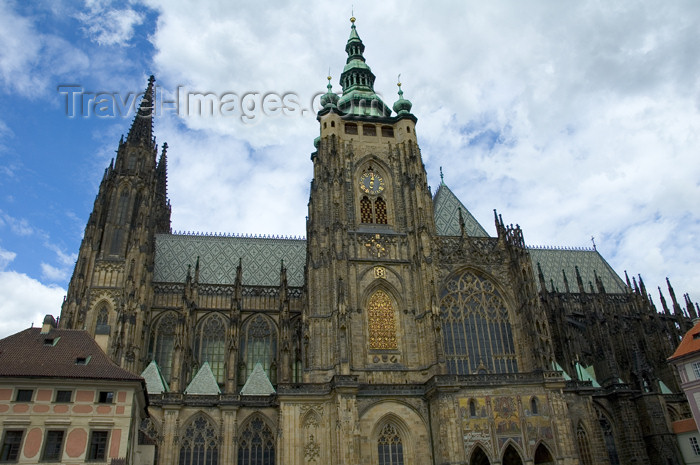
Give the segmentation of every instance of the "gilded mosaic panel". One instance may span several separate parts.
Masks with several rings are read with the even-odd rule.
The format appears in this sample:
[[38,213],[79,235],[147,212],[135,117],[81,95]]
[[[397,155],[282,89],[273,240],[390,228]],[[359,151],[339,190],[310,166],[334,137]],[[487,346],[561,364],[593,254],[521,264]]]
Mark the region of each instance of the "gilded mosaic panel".
[[397,349],[396,329],[394,309],[391,299],[386,292],[379,290],[373,294],[369,300],[368,307],[369,341],[370,349]]
[[508,440],[512,440],[522,448],[522,431],[520,421],[520,417],[516,397],[504,396],[502,397],[493,397],[493,407],[494,425],[499,449],[503,447]]
[[489,425],[489,417],[486,398],[482,397],[480,398],[461,398],[458,400],[464,445],[467,456],[470,456],[472,448],[479,442],[488,448],[492,446],[491,433]]

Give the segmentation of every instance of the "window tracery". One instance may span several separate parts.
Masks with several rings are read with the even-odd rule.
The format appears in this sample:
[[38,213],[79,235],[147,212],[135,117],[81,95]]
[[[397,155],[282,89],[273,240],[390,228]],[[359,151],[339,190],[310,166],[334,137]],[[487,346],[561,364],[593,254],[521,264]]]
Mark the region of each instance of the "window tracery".
[[95,328],[95,334],[110,334],[109,315],[109,310],[106,304],[102,304],[97,313]]
[[372,295],[368,302],[368,308],[369,342],[370,349],[397,349],[395,314],[391,298],[387,293],[382,290],[377,290]]
[[277,332],[270,320],[262,315],[258,314],[249,318],[244,325],[239,362],[239,381],[240,385],[244,384],[254,369],[256,364],[260,363],[271,383],[276,385],[276,376],[277,336]]
[[151,335],[151,345],[150,352],[152,357],[158,365],[164,378],[170,382],[172,360],[175,340],[175,332],[177,324],[177,319],[174,313],[169,313],[160,318],[156,325],[154,330]]
[[517,362],[508,311],[504,300],[493,282],[469,271],[465,271],[449,280],[442,291],[440,305],[444,338],[444,349],[449,372],[457,374],[469,374],[481,372],[504,373],[517,372]]
[[577,441],[579,452],[580,457],[582,465],[593,465],[589,442],[587,437],[587,433],[581,424],[579,424],[577,430]]
[[388,422],[382,429],[377,441],[378,453],[378,459],[379,465],[403,465],[404,463],[403,446],[401,438],[395,426]]
[[218,437],[215,427],[200,413],[187,427],[182,435],[179,456],[179,465],[218,465]]
[[361,200],[361,223],[373,223],[373,219],[372,206],[371,202],[367,196],[363,196]]
[[607,454],[611,465],[619,465],[620,463],[619,458],[616,447],[612,426],[609,420],[606,415],[599,411],[598,413],[599,417],[599,421],[603,435],[604,442],[606,447]]
[[381,198],[383,197],[378,197],[375,202],[375,208],[376,224],[387,224],[387,215],[386,202]]
[[238,465],[275,465],[275,453],[274,436],[272,432],[265,422],[259,417],[254,417],[239,434],[238,443]]
[[200,364],[208,362],[214,376],[219,384],[223,384],[225,375],[226,332],[227,326],[222,316],[218,314],[213,314],[202,321],[199,325],[196,337],[196,349]]

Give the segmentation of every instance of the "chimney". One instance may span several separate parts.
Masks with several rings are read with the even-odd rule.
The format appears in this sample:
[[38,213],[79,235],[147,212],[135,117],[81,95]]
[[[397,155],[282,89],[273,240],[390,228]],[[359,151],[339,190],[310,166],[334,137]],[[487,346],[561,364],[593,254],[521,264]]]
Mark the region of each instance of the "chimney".
[[46,315],[43,321],[43,322],[40,334],[48,334],[51,330],[52,329],[56,329],[56,322],[55,318],[51,315]]

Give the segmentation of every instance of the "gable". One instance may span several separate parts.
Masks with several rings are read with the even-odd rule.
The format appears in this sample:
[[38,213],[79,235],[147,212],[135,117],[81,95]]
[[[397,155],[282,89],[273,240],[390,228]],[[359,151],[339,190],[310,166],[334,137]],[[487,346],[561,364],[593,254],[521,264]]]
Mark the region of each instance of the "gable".
[[461,235],[461,230],[459,222],[459,212],[461,211],[467,235],[479,237],[489,237],[489,235],[463,204],[447,186],[446,184],[441,183],[433,199],[434,211],[434,217],[438,235],[449,236],[457,236]]

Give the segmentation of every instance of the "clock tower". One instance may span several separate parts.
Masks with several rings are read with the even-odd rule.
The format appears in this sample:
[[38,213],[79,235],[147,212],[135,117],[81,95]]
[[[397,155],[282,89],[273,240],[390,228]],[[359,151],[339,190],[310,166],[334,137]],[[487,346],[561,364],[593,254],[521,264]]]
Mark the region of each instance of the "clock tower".
[[392,383],[423,382],[441,371],[442,357],[431,238],[436,234],[431,196],[415,132],[417,119],[411,112],[411,102],[405,99],[399,83],[399,97],[391,110],[374,91],[374,76],[363,55],[364,47],[352,18],[351,32],[346,47],[348,57],[340,81],[343,91],[341,97],[333,93],[329,76],[328,91],[321,99],[323,107],[319,112],[320,134],[313,154],[314,172],[311,188],[307,229],[307,277],[308,305],[304,314],[305,380],[324,383],[336,375],[353,375],[361,383]]

